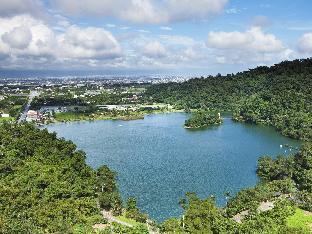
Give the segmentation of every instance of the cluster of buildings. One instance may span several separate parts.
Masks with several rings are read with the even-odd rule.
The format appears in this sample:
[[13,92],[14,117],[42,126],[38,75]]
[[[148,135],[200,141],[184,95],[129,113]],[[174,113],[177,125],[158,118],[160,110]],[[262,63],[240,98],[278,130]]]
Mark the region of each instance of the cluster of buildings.
[[42,122],[43,118],[43,115],[38,111],[33,110],[29,110],[26,115],[26,121],[29,122]]

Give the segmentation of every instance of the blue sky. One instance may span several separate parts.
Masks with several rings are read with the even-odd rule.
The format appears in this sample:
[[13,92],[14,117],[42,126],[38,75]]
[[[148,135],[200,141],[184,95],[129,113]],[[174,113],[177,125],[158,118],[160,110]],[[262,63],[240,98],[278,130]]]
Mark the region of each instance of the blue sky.
[[131,73],[137,73],[141,72],[193,75],[203,75],[235,72],[261,65],[270,65],[285,60],[310,57],[312,53],[312,18],[310,14],[312,7],[312,1],[306,0],[252,0],[128,0],[18,0],[0,0],[0,69],[5,70],[11,69],[18,70],[84,70]]

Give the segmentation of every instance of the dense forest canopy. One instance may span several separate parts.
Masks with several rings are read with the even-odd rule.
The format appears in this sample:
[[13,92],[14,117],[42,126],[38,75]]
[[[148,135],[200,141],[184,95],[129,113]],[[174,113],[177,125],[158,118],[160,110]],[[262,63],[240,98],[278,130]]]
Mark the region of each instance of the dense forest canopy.
[[184,126],[186,127],[184,128],[189,128],[194,129],[207,127],[213,125],[218,125],[222,123],[222,119],[220,113],[212,112],[203,110],[199,110],[192,114],[191,118],[190,118],[186,120]]
[[200,78],[192,79],[183,83],[169,83],[150,86],[145,93],[146,100],[157,102],[163,102],[172,104],[181,109],[209,109],[223,111],[233,111],[233,119],[254,123],[262,123],[271,125],[284,134],[291,137],[299,139],[312,139],[312,59],[301,59],[303,60],[286,61],[271,67],[260,67],[235,74],[229,74],[225,76],[218,75],[214,77]]
[[77,151],[76,147],[72,142],[57,138],[55,133],[50,133],[46,130],[40,130],[30,125],[2,124],[0,128],[0,233],[71,233],[81,226],[86,230],[90,229],[94,223],[105,222],[98,209],[96,199],[98,197],[103,208],[112,208],[117,214],[121,209],[121,203],[115,180],[116,174],[104,165],[96,171],[85,164],[85,152]]

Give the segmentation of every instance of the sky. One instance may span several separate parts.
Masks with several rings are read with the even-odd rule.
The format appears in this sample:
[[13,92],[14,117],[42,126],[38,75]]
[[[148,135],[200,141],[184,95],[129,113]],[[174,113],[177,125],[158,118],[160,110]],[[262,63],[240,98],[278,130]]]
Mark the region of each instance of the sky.
[[311,14],[312,0],[148,0],[0,0],[0,70],[48,70],[83,71],[122,72],[131,74],[142,73],[158,73],[188,75],[202,75],[234,73],[261,65],[271,65],[285,60],[312,57],[312,18]]

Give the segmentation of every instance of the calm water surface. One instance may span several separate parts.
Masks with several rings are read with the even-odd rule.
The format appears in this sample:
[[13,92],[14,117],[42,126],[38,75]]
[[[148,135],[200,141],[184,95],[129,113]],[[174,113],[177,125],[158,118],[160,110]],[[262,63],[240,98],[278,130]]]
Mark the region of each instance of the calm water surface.
[[189,191],[193,191],[203,198],[211,194],[216,196],[218,205],[225,205],[224,191],[228,191],[233,194],[241,189],[255,185],[257,181],[255,172],[258,158],[263,155],[270,155],[274,157],[279,154],[290,154],[290,149],[280,148],[280,144],[288,144],[299,147],[299,142],[282,136],[268,127],[236,123],[229,119],[225,119],[224,124],[219,127],[214,127],[199,131],[184,130],[183,124],[188,115],[183,113],[166,114],[150,115],[143,120],[127,121],[109,121],[79,122],[48,125],[48,130],[57,132],[59,136],[72,140],[78,147],[87,153],[87,163],[95,168],[105,164],[118,172],[118,180],[123,199],[133,195],[137,198],[139,207],[151,217],[159,221],[172,216],[178,216],[182,212],[178,205],[179,198]]

